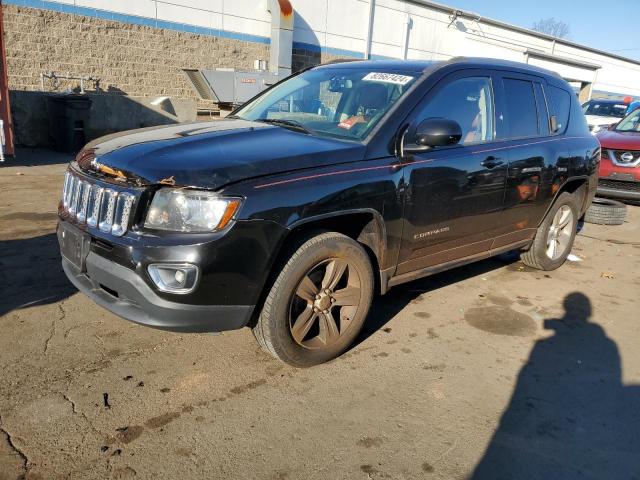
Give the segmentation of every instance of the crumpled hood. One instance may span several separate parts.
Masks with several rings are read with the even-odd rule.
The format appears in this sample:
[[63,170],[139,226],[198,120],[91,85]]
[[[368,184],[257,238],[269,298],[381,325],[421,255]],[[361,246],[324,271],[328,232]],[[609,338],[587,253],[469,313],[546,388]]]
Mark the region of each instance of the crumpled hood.
[[236,119],[228,119],[218,121],[192,123],[142,129],[110,135],[91,142],[77,155],[77,162],[81,169],[108,176],[118,181],[139,185],[162,184],[217,189],[227,184],[251,178],[313,167],[324,166],[361,160],[364,156],[365,146],[356,143],[312,136],[267,124]]

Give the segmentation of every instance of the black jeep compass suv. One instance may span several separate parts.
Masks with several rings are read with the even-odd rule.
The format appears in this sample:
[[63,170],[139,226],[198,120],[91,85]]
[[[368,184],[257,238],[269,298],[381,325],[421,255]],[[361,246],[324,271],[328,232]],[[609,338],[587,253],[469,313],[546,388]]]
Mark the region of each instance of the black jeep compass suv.
[[391,286],[518,248],[526,264],[547,271],[561,266],[572,248],[577,223],[595,195],[600,148],[569,85],[553,73],[523,64],[487,59],[459,58],[444,62],[370,61],[331,64],[308,69],[276,84],[221,121],[167,126],[108,136],[92,142],[82,150],[66,172],[58,232],[64,270],[76,287],[101,305],[123,318],[145,325],[184,332],[210,332],[251,327],[260,345],[269,353],[290,364],[305,367],[332,359],[347,349],[362,328],[374,294],[384,294]]

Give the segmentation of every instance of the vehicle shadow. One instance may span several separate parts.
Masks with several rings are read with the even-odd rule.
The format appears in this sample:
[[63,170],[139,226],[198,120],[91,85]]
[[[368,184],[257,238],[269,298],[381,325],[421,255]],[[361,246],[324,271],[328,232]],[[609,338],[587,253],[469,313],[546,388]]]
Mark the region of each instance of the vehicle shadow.
[[25,239],[5,240],[0,241],[0,301],[0,317],[15,310],[31,306],[55,303],[65,299],[77,291],[68,280],[63,272],[57,239],[54,233]]
[[544,323],[545,328],[554,331],[554,336],[536,342],[527,362],[520,372],[512,398],[483,457],[469,478],[474,480],[525,479],[640,479],[640,386],[626,386],[622,384],[620,355],[617,347],[600,326],[589,321],[592,313],[590,300],[583,293],[571,293],[564,300],[565,315],[560,319],[547,319]]
[[51,150],[40,148],[35,148],[21,147],[16,149],[16,153],[14,157],[8,158],[4,162],[0,164],[1,167],[30,167],[34,166],[63,165],[67,164],[72,160],[74,156],[70,154],[57,152]]
[[375,296],[362,330],[350,348],[351,349],[362,343],[382,328],[410,303],[422,294],[435,291],[446,286],[458,283],[474,277],[483,275],[496,269],[504,267],[519,261],[519,255],[516,251],[449,270],[395,287],[383,296]]

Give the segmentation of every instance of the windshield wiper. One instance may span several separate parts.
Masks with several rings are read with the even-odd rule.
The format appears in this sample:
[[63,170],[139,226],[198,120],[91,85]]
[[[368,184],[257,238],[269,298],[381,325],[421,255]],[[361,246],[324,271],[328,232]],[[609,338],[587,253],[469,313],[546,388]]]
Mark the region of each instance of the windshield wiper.
[[263,118],[255,120],[255,121],[274,125],[279,126],[307,134],[312,133],[305,127],[300,123],[296,121],[283,119],[269,119]]

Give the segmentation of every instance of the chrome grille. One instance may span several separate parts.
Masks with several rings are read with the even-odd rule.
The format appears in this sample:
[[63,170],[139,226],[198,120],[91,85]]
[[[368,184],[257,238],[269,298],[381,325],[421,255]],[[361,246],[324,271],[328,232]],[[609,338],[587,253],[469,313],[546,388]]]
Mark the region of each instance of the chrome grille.
[[85,224],[90,228],[97,228],[101,231],[116,236],[123,236],[128,230],[136,198],[135,194],[94,183],[87,179],[82,179],[72,172],[68,170],[65,175],[62,199],[62,206],[69,218],[80,224]]
[[80,192],[78,198],[78,203],[77,218],[78,222],[82,223],[86,221],[87,210],[89,193],[90,193],[91,185],[86,181],[81,182]]
[[77,202],[78,192],[80,185],[80,179],[76,177],[72,181],[70,187],[71,190],[70,194],[70,198],[68,211],[71,216],[75,217],[77,209]]
[[640,151],[618,150],[612,150],[608,150],[608,155],[615,165],[619,166],[630,167],[637,167],[640,163]]
[[112,226],[112,233],[117,236],[123,235],[126,231],[129,221],[129,219],[134,198],[129,195],[118,195],[114,217],[115,219]]
[[92,185],[87,208],[88,215],[87,220],[87,225],[92,228],[97,227],[99,215],[102,196],[104,189],[97,185]]
[[110,232],[113,224],[114,218],[114,208],[117,194],[114,190],[106,189],[103,193],[101,205],[101,221],[99,221],[98,226],[100,230],[106,232]]

